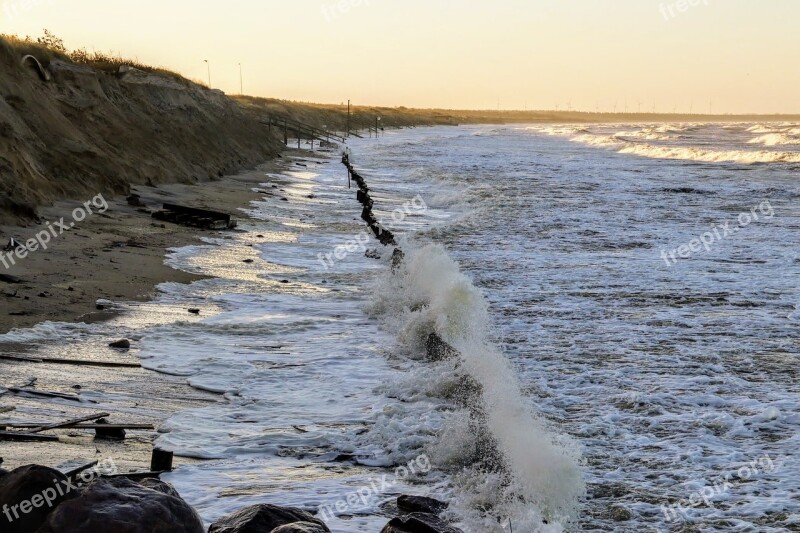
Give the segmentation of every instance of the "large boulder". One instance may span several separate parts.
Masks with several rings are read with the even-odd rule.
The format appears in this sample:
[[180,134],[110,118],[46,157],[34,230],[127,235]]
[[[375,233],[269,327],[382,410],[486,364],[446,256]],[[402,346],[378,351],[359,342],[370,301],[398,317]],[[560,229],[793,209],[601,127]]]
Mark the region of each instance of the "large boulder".
[[327,533],[330,531],[327,527],[318,525],[319,524],[308,522],[296,522],[291,524],[287,524],[274,529],[273,529],[271,533]]
[[397,517],[391,520],[381,531],[381,533],[464,533],[459,529],[451,526],[435,515],[423,513],[414,513],[404,517]]
[[397,498],[397,507],[402,511],[412,513],[417,512],[433,514],[438,514],[448,508],[448,504],[430,497],[407,495],[402,495]]
[[65,501],[77,496],[76,490],[62,473],[53,469],[37,465],[28,465],[13,470],[0,478],[0,530],[4,533],[29,533],[38,529],[56,507]]
[[158,492],[180,498],[178,491],[170,484],[159,479],[155,478],[146,478],[138,482],[139,484],[145,487]]
[[284,525],[300,523],[309,523],[321,527],[320,531],[326,532],[330,531],[324,523],[309,513],[297,508],[283,507],[267,504],[261,504],[242,509],[218,520],[211,525],[208,533],[270,533],[275,529]]
[[114,478],[97,480],[87,487],[79,497],[62,504],[49,516],[45,524],[37,533],[82,533],[89,532],[118,533],[204,533],[204,525],[194,509],[179,497],[156,491],[124,478]]

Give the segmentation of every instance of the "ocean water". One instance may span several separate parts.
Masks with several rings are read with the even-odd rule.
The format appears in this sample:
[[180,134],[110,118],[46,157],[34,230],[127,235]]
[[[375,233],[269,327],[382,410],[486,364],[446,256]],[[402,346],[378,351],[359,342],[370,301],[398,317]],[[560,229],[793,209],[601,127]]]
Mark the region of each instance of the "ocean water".
[[[310,153],[284,174],[265,175],[265,184],[280,192],[246,207],[254,218],[235,233],[209,235],[206,245],[173,250],[167,261],[176,267],[214,277],[189,285],[165,284],[157,302],[130,307],[129,322],[114,327],[137,336],[144,367],[185,378],[191,386],[218,394],[226,401],[178,413],[163,426],[158,444],[179,454],[208,460],[165,476],[208,522],[247,505],[266,502],[320,511],[334,532],[376,532],[387,522],[395,496],[405,493],[429,495],[451,502],[450,517],[467,532],[646,531],[800,531],[800,470],[797,463],[799,277],[800,124],[627,124],[564,126],[485,126],[388,131],[382,138],[352,140],[353,161],[370,186],[377,217],[396,234],[407,258],[394,272],[388,251],[367,235],[354,194],[336,154]],[[49,324],[3,336],[6,341],[91,341],[94,328],[108,336],[109,324],[78,327]],[[434,362],[425,359],[425,340],[434,331],[460,352],[455,358]],[[202,308],[199,319],[174,312],[187,307]]]

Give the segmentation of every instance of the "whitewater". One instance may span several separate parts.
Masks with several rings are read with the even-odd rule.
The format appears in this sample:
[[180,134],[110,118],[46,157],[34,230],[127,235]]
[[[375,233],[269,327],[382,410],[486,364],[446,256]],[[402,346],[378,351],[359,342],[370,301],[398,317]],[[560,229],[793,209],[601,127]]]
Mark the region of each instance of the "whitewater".
[[[164,476],[208,522],[250,504],[292,505],[323,514],[332,532],[378,532],[388,520],[397,494],[429,495],[451,503],[446,516],[466,532],[651,531],[783,531],[800,529],[800,470],[795,460],[798,420],[799,218],[800,125],[688,123],[439,127],[388,131],[381,138],[349,141],[355,166],[368,182],[376,216],[396,235],[405,260],[393,266],[392,249],[365,237],[360,204],[335,151],[296,156],[284,172],[264,175],[264,187],[280,190],[244,208],[249,217],[236,233],[207,235],[204,244],[172,250],[167,262],[174,267],[209,277],[189,285],[163,284],[159,298],[147,304],[114,303],[128,313],[111,324],[47,324],[1,336],[5,342],[51,342],[135,334],[145,368],[183,378],[193,387],[220,395],[225,401],[177,413],[160,429],[159,446],[198,460]],[[661,255],[767,201],[774,213],[703,250],[666,265]],[[455,350],[455,357],[432,361],[425,348],[433,332]],[[185,319],[169,310],[201,308],[200,319]]]

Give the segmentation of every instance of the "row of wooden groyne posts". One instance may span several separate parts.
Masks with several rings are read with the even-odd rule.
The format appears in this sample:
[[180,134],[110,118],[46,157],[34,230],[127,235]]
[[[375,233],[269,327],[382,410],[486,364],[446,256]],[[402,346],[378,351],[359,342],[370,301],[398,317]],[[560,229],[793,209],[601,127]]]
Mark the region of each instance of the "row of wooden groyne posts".
[[[36,464],[21,466],[10,471],[0,468],[0,531],[4,533],[84,533],[88,531],[104,531],[108,533],[149,533],[160,531],[175,533],[206,533],[206,528],[198,514],[178,493],[175,488],[159,479],[159,475],[172,470],[173,453],[154,448],[150,471],[119,473],[114,464],[95,460],[67,471]],[[263,503],[243,508],[211,523],[208,533],[329,533],[330,529],[319,517],[303,509]],[[462,533],[460,529],[452,526],[441,516],[449,504],[428,497],[401,495],[395,499],[396,512],[380,533]],[[46,431],[68,428],[95,429],[99,438],[125,439],[125,429],[154,429],[150,426],[102,424],[111,413],[98,413],[60,422],[29,427],[21,425],[10,428],[0,426],[0,440],[33,441],[59,441],[61,436],[41,434]],[[392,257],[393,271],[401,266],[404,256],[392,232],[382,226],[373,213],[373,203],[367,183],[346,157],[342,160],[359,188],[357,196],[363,207],[362,217],[382,245],[395,247]],[[431,360],[453,357],[457,353],[434,333],[428,338],[428,355]],[[46,395],[62,400],[79,398],[73,396],[25,389],[30,394]],[[129,348],[129,341],[110,343],[113,348]],[[59,363],[67,361],[49,359],[48,362]],[[129,363],[112,363],[121,366]]]
[[[486,470],[497,472],[509,483],[509,473],[496,441],[487,427],[481,399],[483,394],[483,388],[475,379],[468,375],[462,375],[451,399],[471,411],[470,425],[476,440],[475,454],[472,459]],[[392,270],[395,273],[402,265],[405,255],[392,232],[382,226],[373,213],[374,202],[371,197],[369,188],[365,180],[354,167],[350,160],[347,150],[342,157],[342,162],[347,168],[350,178],[358,184],[357,199],[363,208],[361,217],[366,223],[382,245],[395,247],[390,261]],[[427,337],[425,343],[426,360],[432,362],[459,358],[461,354],[457,349],[448,343],[437,332],[431,332]],[[445,525],[443,530],[431,529],[409,529],[408,531],[447,531],[461,531],[449,525]],[[382,533],[407,531],[403,529],[390,529],[391,523]]]

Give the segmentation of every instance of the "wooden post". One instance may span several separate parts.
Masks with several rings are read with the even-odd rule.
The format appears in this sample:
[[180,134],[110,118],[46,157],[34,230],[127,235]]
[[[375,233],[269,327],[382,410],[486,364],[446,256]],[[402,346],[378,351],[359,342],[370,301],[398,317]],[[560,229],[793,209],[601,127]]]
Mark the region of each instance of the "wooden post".
[[284,142],[287,147],[288,145],[288,132],[286,119],[284,119]]
[[172,462],[173,464],[173,452],[154,448],[152,453],[151,462],[151,471],[155,472],[172,471],[173,469]]
[[302,148],[301,147],[300,135],[300,131],[298,127],[296,130],[296,131],[298,139],[298,149]]

